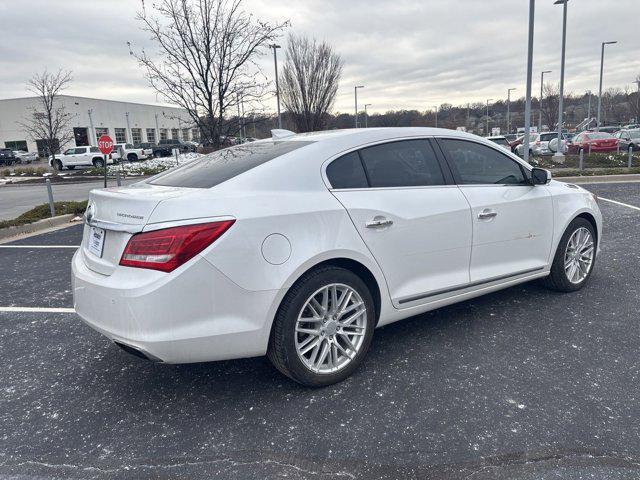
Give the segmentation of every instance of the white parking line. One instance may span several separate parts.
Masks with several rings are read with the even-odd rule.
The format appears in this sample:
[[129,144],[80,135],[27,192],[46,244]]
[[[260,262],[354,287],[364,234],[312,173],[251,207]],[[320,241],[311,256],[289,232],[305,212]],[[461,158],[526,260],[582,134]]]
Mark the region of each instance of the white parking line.
[[75,308],[65,308],[43,307],[0,307],[0,312],[18,313],[22,312],[23,313],[75,313]]
[[5,248],[9,249],[13,248],[18,249],[76,249],[80,247],[77,245],[0,245],[0,249]]
[[598,196],[598,199],[601,200],[615,204],[629,208],[635,210],[640,211],[640,207],[635,206],[624,203],[614,200]]

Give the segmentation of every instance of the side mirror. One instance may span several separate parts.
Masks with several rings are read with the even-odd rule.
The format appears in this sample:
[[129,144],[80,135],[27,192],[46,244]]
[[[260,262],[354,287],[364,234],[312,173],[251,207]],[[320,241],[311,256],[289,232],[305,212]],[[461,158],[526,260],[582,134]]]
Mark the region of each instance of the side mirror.
[[531,171],[531,179],[533,185],[544,185],[548,184],[551,180],[552,176],[550,171],[545,169],[539,168],[533,168]]

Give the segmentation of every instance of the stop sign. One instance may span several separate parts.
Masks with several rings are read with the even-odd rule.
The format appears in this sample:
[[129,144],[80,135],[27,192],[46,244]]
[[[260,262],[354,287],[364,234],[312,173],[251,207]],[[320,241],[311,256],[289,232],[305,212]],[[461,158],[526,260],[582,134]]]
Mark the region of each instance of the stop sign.
[[106,135],[101,135],[98,140],[98,147],[100,150],[104,155],[108,155],[113,149],[113,141],[110,136]]

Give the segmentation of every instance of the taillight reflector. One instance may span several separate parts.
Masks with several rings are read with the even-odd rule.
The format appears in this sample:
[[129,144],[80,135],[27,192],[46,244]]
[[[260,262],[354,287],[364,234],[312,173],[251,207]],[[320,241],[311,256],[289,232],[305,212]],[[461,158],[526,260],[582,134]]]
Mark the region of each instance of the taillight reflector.
[[174,227],[135,234],[130,239],[121,257],[120,265],[124,266],[157,270],[165,272],[170,272],[186,262],[202,251],[216,240],[234,224],[234,220],[223,221]]

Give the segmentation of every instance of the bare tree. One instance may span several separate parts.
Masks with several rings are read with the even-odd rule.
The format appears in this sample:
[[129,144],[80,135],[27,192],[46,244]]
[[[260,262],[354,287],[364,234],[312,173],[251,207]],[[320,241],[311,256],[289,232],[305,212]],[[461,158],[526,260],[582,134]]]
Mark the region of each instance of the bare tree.
[[56,74],[49,72],[45,69],[43,73],[35,74],[27,83],[27,89],[37,96],[36,104],[28,109],[30,115],[24,121],[19,123],[23,130],[35,141],[42,140],[48,153],[53,156],[53,165],[56,166],[55,157],[60,148],[70,141],[73,137],[71,126],[71,118],[58,98],[62,91],[68,88],[72,80],[72,71],[59,70]]
[[282,94],[283,103],[292,115],[297,131],[304,132],[320,130],[326,127],[328,113],[335,101],[343,64],[341,57],[333,51],[332,47],[325,42],[320,43],[307,37],[301,36],[289,35],[285,64],[283,69]]
[[543,123],[547,125],[549,129],[554,130],[558,120],[559,94],[559,84],[545,83],[543,87],[542,107],[543,119]]
[[221,135],[231,135],[238,132],[238,121],[227,118],[238,105],[241,95],[245,102],[262,99],[266,91],[266,80],[261,74],[256,60],[270,43],[279,35],[288,22],[274,25],[257,19],[242,10],[242,0],[161,0],[153,4],[153,9],[149,11],[142,0],[142,8],[137,17],[157,48],[157,58],[143,50],[130,52],[145,69],[149,83],[164,99],[185,109],[195,125],[200,129],[203,142],[217,147],[221,145]]

